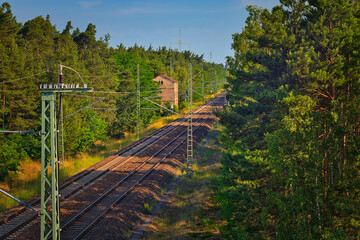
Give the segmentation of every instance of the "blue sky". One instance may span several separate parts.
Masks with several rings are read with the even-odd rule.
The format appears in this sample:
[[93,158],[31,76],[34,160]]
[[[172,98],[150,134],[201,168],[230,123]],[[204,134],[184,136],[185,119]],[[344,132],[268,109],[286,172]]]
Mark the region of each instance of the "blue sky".
[[71,21],[74,28],[78,27],[83,32],[89,23],[96,24],[97,38],[104,37],[107,32],[111,34],[110,45],[115,47],[121,43],[127,46],[131,46],[135,43],[147,47],[151,44],[154,48],[165,46],[178,49],[180,47],[173,43],[179,41],[179,32],[181,28],[182,40],[191,44],[183,45],[181,49],[188,49],[200,55],[204,54],[205,60],[210,61],[210,52],[212,52],[212,60],[217,63],[225,63],[225,57],[234,55],[231,49],[232,34],[241,31],[245,24],[245,20],[248,15],[245,9],[246,5],[256,5],[270,9],[274,6],[279,4],[279,0],[159,0],[64,0],[8,0],[12,8],[13,13],[18,21],[23,23],[40,15],[44,17],[49,13],[52,24],[55,24],[58,31],[62,31],[68,21]]

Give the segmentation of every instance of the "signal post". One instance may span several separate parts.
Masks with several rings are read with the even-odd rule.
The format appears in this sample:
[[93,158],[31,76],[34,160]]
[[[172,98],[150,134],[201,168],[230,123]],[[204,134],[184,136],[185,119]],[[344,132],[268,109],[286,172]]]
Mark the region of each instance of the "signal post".
[[[40,211],[41,220],[40,239],[43,240],[51,237],[55,240],[60,240],[60,205],[59,178],[59,167],[58,144],[57,142],[59,130],[56,119],[56,94],[79,92],[92,92],[93,88],[88,88],[86,84],[82,87],[77,84],[64,84],[61,71],[60,72],[59,84],[41,84],[40,86],[42,110],[41,115],[42,126],[41,127],[41,213]],[[62,69],[61,64],[59,69]]]

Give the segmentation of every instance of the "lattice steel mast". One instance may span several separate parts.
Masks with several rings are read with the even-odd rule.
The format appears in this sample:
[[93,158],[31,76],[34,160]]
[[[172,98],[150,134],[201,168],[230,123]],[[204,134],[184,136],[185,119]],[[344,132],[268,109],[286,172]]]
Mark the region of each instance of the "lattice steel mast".
[[205,94],[204,90],[205,90],[204,86],[204,82],[203,67],[203,62],[202,65],[202,94],[204,102],[205,104]]
[[88,92],[92,91],[92,88],[88,88],[85,84],[83,88],[79,88],[79,84],[65,85],[63,82],[63,76],[61,71],[63,66],[60,64],[60,69],[59,84],[41,84],[40,86],[42,110],[41,117],[42,121],[41,134],[41,210],[40,217],[41,215],[40,240],[48,239],[51,235],[53,239],[60,240],[60,209],[59,180],[59,167],[58,144],[58,124],[56,120],[56,94],[59,94],[69,92]]
[[193,132],[192,113],[192,67],[190,62],[189,65],[189,70],[188,89],[188,112],[187,116],[188,120],[187,133],[187,172],[188,174],[192,174],[193,170],[192,163],[193,165]]
[[170,78],[173,78],[172,71],[173,71],[172,68],[173,68],[172,63],[172,59],[170,59]]
[[137,137],[138,141],[140,139],[141,121],[141,104],[140,97],[141,99],[140,84],[139,65],[139,63],[138,62],[137,67]]
[[178,44],[179,46],[179,52],[182,52],[182,45],[186,44],[190,44],[189,43],[182,41],[181,36],[181,30],[179,30],[179,41],[175,42],[174,43],[174,44]]
[[[42,144],[41,157],[41,239],[47,239],[51,233],[54,239],[60,239],[59,200],[58,166],[57,145],[56,141],[57,139],[57,129],[55,115],[55,92],[41,92],[42,110],[41,118],[42,118],[41,140]],[[49,210],[50,204],[52,208],[51,213]],[[51,169],[51,175],[49,176],[50,167]]]

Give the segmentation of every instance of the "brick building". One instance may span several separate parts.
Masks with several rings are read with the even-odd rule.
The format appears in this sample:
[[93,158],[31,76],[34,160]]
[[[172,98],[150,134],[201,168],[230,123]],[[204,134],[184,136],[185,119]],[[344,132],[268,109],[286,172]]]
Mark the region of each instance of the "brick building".
[[178,81],[175,80],[164,74],[158,74],[160,75],[153,79],[153,81],[159,82],[159,86],[162,91],[163,92],[157,95],[161,97],[161,104],[165,106],[165,102],[170,102],[170,104],[178,107]]

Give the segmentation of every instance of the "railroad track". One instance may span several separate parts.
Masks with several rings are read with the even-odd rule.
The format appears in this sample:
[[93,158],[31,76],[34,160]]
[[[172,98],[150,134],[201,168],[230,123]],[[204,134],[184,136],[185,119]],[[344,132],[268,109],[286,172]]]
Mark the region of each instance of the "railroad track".
[[[83,210],[75,214],[67,213],[61,221],[66,223],[62,227],[62,238],[67,239],[79,238],[100,220],[111,208],[125,197],[128,193],[157,167],[161,162],[164,159],[182,143],[186,138],[181,138],[186,132],[186,130],[174,131],[185,127],[180,124],[186,121],[186,119],[180,119],[175,122],[162,128],[145,138],[131,145],[114,156],[104,160],[85,171],[78,174],[61,186],[62,205],[64,205],[77,197],[85,192],[90,195],[93,187],[97,189],[97,198],[93,199],[88,204],[89,198],[85,197],[84,202],[86,206],[77,207]],[[11,238],[17,238],[21,232],[26,231],[26,224],[29,227],[38,224],[37,215],[22,208],[17,215],[14,214],[0,222],[0,239]],[[140,161],[138,156],[145,150],[158,145],[163,145],[155,154]],[[200,114],[207,107],[206,104],[193,113]],[[206,122],[211,116],[204,119],[200,117],[198,121]],[[121,167],[122,174],[115,174],[118,170],[119,172]],[[113,183],[109,189],[107,182]],[[32,204],[36,208],[38,203]],[[104,192],[99,197],[99,192]],[[77,202],[82,202],[81,197]],[[104,181],[107,186],[104,188]],[[199,128],[201,123],[195,130]]]
[[[117,153],[113,156],[111,156],[74,176],[68,181],[65,182],[60,186],[61,202],[72,196],[87,186],[92,182],[104,175],[114,168],[123,164],[133,156],[165,135],[175,127],[185,121],[185,119],[177,119],[171,124],[165,126],[157,130],[151,134],[135,142]],[[14,213],[4,218],[0,222],[0,239],[4,239],[17,231],[38,217],[35,213],[31,211],[28,208],[24,207]],[[40,197],[29,204],[31,206],[37,209],[40,208]],[[120,156],[126,156],[119,159],[115,159]]]
[[[66,182],[60,186],[61,200],[62,201],[74,196],[79,193],[79,191],[83,190],[90,184],[105,175],[113,169],[126,163],[130,158],[143,150],[146,146],[155,142],[160,138],[168,133],[172,128],[172,126],[167,126],[132,144],[128,147],[115,155],[105,159],[99,163],[86,170],[81,172],[73,177],[71,180]],[[5,239],[36,219],[38,215],[27,208],[23,207],[18,211],[4,218],[0,223],[0,239]],[[28,204],[36,209],[40,209],[40,198],[39,198]],[[124,156],[119,159],[115,159],[120,156]],[[178,124],[182,122],[182,121],[175,123]]]

